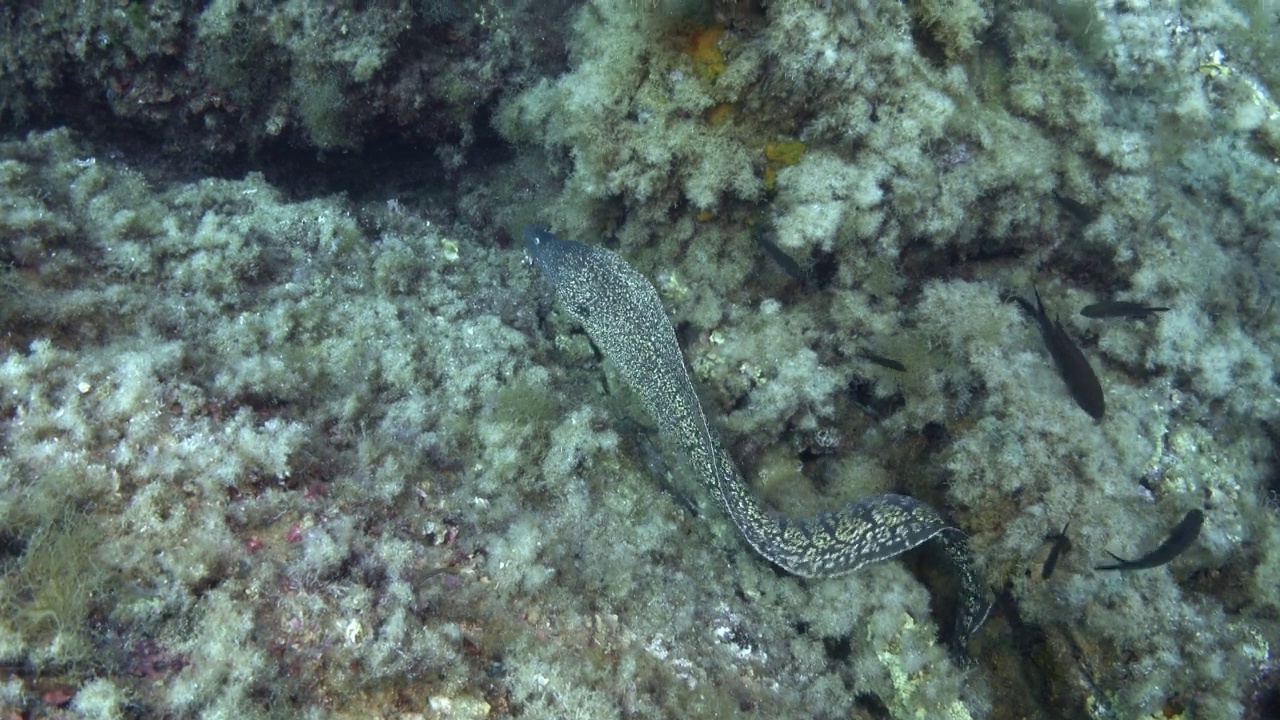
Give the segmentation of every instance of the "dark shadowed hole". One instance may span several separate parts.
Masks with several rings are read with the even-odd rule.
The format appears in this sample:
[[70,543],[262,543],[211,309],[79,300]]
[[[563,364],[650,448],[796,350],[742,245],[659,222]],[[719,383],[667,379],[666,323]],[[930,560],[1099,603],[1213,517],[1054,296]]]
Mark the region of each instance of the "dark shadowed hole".
[[851,636],[846,635],[836,638],[824,638],[823,642],[825,653],[828,659],[833,662],[840,663],[846,662],[849,658],[851,654]]

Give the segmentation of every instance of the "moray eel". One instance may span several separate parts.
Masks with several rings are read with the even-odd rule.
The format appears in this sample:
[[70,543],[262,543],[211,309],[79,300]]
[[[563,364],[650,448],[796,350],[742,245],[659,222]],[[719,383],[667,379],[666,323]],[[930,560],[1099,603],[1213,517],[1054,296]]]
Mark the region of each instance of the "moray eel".
[[991,606],[963,533],[946,522],[931,506],[908,496],[881,493],[864,498],[839,511],[801,520],[782,519],[761,504],[709,428],[685,365],[674,331],[655,288],[616,253],[575,242],[558,239],[543,227],[525,227],[524,232],[528,255],[552,284],[561,303],[634,389],[665,435],[675,440],[687,452],[700,479],[716,496],[749,545],[764,558],[791,573],[806,577],[830,577],[852,572],[868,564],[891,558],[931,540],[938,540],[960,578],[960,593],[953,644],[962,654],[970,636],[984,623]]

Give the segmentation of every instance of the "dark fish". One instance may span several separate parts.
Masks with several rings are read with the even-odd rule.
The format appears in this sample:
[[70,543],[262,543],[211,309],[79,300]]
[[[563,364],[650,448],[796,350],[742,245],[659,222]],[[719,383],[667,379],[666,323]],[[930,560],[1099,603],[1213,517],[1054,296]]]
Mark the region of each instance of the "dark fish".
[[1037,305],[1033,308],[1023,298],[1018,298],[1018,303],[1033,313],[1038,323],[1042,337],[1067,388],[1079,407],[1096,420],[1101,420],[1105,413],[1105,402],[1102,389],[1098,378],[1080,349],[1069,336],[1058,320],[1049,318],[1037,290],[1033,287]]
[[1095,570],[1134,570],[1154,568],[1169,562],[1189,548],[1197,538],[1203,522],[1203,511],[1193,508],[1171,532],[1168,538],[1153,551],[1135,560],[1126,560],[1108,551],[1109,555],[1117,561],[1116,564],[1096,566]]
[[1096,208],[1054,191],[1053,196],[1059,207],[1063,209],[1070,218],[1080,225],[1088,225],[1098,218],[1102,212]]
[[770,258],[789,276],[807,286],[811,284],[812,278],[808,272],[788,254],[769,238],[764,222],[757,222],[753,236],[756,241]]
[[878,354],[866,348],[861,348],[856,352],[857,356],[876,364],[893,370],[902,372],[906,370],[905,364],[901,361]]
[[1066,533],[1069,526],[1069,521],[1059,533],[1047,535],[1045,541],[1052,540],[1053,544],[1047,557],[1042,569],[1042,579],[1048,580],[1056,568],[1056,565],[1060,558],[1071,549],[1071,542]]
[[1155,211],[1142,232],[1142,236],[1151,236],[1156,226],[1160,219],[1171,210],[1173,206],[1173,202],[1165,202]]
[[1149,317],[1158,312],[1168,311],[1169,307],[1162,307],[1148,306],[1137,302],[1118,300],[1110,300],[1088,305],[1080,310],[1082,316],[1098,319],[1122,317],[1120,318],[1139,319]]

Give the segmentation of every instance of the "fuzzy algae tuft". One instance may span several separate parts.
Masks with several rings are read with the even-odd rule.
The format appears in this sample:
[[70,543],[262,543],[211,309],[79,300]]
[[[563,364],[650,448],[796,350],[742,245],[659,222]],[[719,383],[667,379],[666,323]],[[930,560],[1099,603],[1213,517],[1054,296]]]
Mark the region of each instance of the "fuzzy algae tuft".
[[834,577],[901,554],[937,538],[959,575],[961,587],[954,639],[959,650],[984,622],[991,606],[960,530],[947,524],[932,507],[911,497],[887,493],[868,496],[838,511],[799,521],[776,517],[755,498],[730,457],[711,433],[688,374],[675,335],[654,287],[619,256],[606,250],[556,238],[544,228],[526,227],[524,232],[528,253],[557,291],[558,298],[633,387],[665,433],[676,439],[690,457],[701,479],[718,498],[746,540],[762,556],[793,574],[809,577]]

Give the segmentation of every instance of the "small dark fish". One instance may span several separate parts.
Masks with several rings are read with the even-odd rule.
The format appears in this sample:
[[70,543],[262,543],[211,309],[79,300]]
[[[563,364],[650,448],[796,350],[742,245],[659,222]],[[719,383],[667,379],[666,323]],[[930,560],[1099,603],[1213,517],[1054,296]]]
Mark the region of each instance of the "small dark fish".
[[1194,543],[1198,536],[1203,522],[1203,512],[1199,509],[1190,510],[1179,524],[1172,530],[1168,538],[1153,551],[1135,560],[1126,560],[1108,551],[1109,555],[1117,561],[1115,564],[1096,566],[1095,570],[1134,570],[1154,568],[1169,562],[1186,550]]
[[1142,237],[1151,236],[1156,226],[1160,219],[1171,210],[1173,206],[1173,202],[1165,202],[1155,211],[1142,232]]
[[1152,316],[1156,313],[1167,311],[1169,307],[1162,307],[1148,306],[1137,302],[1118,300],[1110,300],[1089,305],[1081,309],[1080,314],[1086,317],[1098,319],[1105,318],[1118,318],[1140,319]]
[[1103,419],[1105,412],[1105,401],[1099,379],[1082,352],[1066,332],[1059,320],[1049,318],[1037,290],[1033,287],[1037,304],[1034,308],[1022,298],[1018,298],[1018,303],[1033,313],[1038,323],[1042,337],[1067,388],[1079,407],[1096,420]]
[[1053,196],[1061,209],[1073,220],[1080,225],[1088,225],[1098,218],[1101,212],[1096,208],[1054,191]]
[[1071,549],[1071,542],[1066,533],[1069,526],[1069,521],[1059,533],[1051,534],[1045,537],[1046,541],[1052,540],[1053,544],[1047,557],[1042,569],[1042,579],[1046,580],[1050,578],[1055,569],[1059,559]]
[[805,269],[768,237],[768,233],[763,222],[757,222],[753,236],[756,241],[770,258],[789,276],[807,286],[811,284],[812,277]]
[[905,364],[901,361],[878,354],[866,348],[861,348],[856,352],[857,356],[875,364],[897,371],[902,372],[906,370]]

